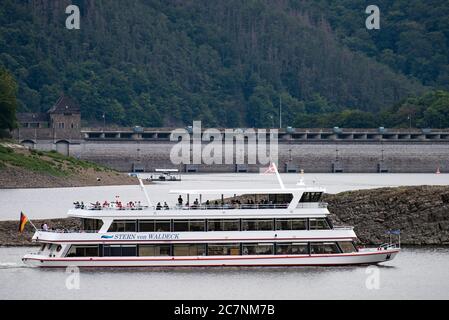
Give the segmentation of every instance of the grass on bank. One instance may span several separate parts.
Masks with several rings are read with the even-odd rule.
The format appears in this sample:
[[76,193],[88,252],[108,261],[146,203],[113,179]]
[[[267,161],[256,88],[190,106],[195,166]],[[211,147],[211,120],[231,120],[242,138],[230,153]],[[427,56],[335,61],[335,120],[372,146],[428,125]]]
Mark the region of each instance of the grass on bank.
[[43,173],[59,177],[68,176],[82,172],[83,170],[92,169],[97,172],[106,171],[112,172],[113,170],[88,161],[81,160],[71,157],[65,156],[55,151],[40,151],[23,148],[13,148],[7,145],[0,143],[0,169],[6,168],[7,166],[20,167],[36,172]]

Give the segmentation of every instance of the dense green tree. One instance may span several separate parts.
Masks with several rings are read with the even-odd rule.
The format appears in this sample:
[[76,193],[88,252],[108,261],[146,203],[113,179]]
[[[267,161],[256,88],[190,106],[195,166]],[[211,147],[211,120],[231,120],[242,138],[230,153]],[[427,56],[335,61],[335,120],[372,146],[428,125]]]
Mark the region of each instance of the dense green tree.
[[17,103],[16,99],[17,89],[17,85],[14,79],[10,73],[5,69],[0,67],[0,130],[6,129],[11,130],[16,127],[16,111]]
[[[279,122],[279,106],[282,102],[283,126],[313,127],[324,126],[388,126],[409,127],[411,116],[413,126],[422,127],[448,126],[445,92],[434,89],[449,89],[449,7],[446,0],[379,0],[376,4],[381,8],[381,30],[366,30],[365,25],[367,1],[339,0],[301,0],[207,1],[147,0],[107,1],[32,0],[24,1],[3,0],[0,9],[0,64],[9,70],[18,81],[18,111],[47,111],[62,91],[79,101],[84,119],[88,124],[100,124],[105,113],[107,122],[119,125],[174,126],[189,124],[199,118],[205,126],[277,126]],[[72,3],[79,5],[82,13],[81,30],[65,30],[65,6]],[[429,96],[421,95],[430,90]]]

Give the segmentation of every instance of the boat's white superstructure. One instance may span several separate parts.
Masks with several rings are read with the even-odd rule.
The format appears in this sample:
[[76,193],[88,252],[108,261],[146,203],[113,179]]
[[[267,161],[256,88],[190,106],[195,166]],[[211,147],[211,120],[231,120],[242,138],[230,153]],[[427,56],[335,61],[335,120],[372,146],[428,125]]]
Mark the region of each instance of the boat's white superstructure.
[[[81,218],[83,225],[81,229],[76,231],[58,230],[36,232],[32,239],[42,244],[40,252],[26,255],[22,260],[26,263],[42,267],[191,267],[222,266],[291,266],[372,264],[392,260],[399,251],[397,246],[387,245],[372,249],[357,249],[354,242],[357,238],[352,227],[335,227],[328,218],[329,212],[326,204],[319,201],[325,189],[317,187],[306,187],[301,182],[297,188],[228,190],[175,190],[171,192],[187,197],[187,203],[179,203],[172,207],[166,205],[144,206],[134,203],[124,206],[118,202],[89,206],[79,205],[68,212],[69,217]],[[203,201],[204,197],[218,200]]]

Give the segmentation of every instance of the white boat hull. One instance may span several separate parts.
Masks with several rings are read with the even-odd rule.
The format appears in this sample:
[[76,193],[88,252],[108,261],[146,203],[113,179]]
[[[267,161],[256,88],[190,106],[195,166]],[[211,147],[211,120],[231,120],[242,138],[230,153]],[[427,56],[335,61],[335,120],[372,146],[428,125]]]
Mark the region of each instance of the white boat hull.
[[53,258],[31,254],[25,256],[22,260],[28,265],[39,267],[67,267],[71,266],[82,267],[97,267],[101,268],[106,267],[256,267],[297,266],[327,266],[350,265],[360,265],[375,264],[393,260],[400,249],[390,249],[392,250],[372,251],[366,251],[344,254],[312,255],[239,256],[205,256],[183,257],[106,257],[84,258]]

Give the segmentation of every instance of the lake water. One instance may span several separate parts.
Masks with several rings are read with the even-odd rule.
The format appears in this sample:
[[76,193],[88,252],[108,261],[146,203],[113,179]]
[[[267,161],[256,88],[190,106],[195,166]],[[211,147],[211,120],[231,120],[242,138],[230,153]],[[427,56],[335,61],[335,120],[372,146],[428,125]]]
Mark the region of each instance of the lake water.
[[[73,202],[78,200],[86,203],[107,200],[114,200],[118,194],[123,202],[136,201],[145,199],[140,187],[136,186],[117,186],[70,188],[33,189],[0,189],[0,220],[17,220],[22,210],[31,219],[41,219],[66,217],[67,210],[73,207]],[[170,204],[175,204],[178,194],[168,194],[171,189],[213,189],[222,188],[226,189],[245,188],[262,188],[279,187],[276,177],[272,175],[246,174],[183,174],[181,182],[156,182],[155,184],[146,186],[149,195],[154,203],[166,201]],[[318,185],[326,188],[328,193],[337,193],[342,191],[406,185],[449,185],[449,174],[317,174],[305,174],[305,180],[308,185]],[[286,187],[294,187],[300,178],[300,174],[281,174]]]
[[[373,270],[362,267],[250,268],[185,269],[177,270],[132,269],[102,270],[97,269],[81,270],[79,277],[79,289],[67,289],[66,282],[69,276],[64,269],[49,270],[26,267],[21,262],[22,255],[36,248],[0,248],[0,299],[449,299],[449,248],[406,248],[395,259]],[[143,200],[143,194],[138,186],[4,190],[0,190],[0,220],[17,220],[21,210],[32,219],[64,217],[75,199],[86,203],[113,199],[119,194],[122,201]],[[305,174],[306,183],[324,186],[330,194],[349,190],[408,185],[448,185],[449,175],[421,174]],[[276,178],[272,175],[242,174],[194,174],[183,176],[183,181],[158,183],[146,187],[153,201],[165,201],[175,203],[178,194],[167,195],[168,190],[177,189],[255,188],[255,186],[263,188],[278,187]],[[299,179],[298,174],[287,174],[282,176],[286,187],[293,187]],[[370,280],[376,273],[379,277],[378,287]],[[375,286],[368,289],[367,282]]]
[[[1,248],[0,253],[0,299],[182,299],[360,299],[449,299],[449,248],[406,248],[392,261],[378,267],[330,267],[248,268],[184,269],[180,270],[122,269],[109,270],[99,269],[81,269],[79,276],[79,290],[74,286],[73,275],[68,273],[63,269],[40,269],[23,266],[20,260],[23,255],[34,248]],[[71,289],[66,288],[67,281]],[[373,280],[376,275],[379,281]]]

